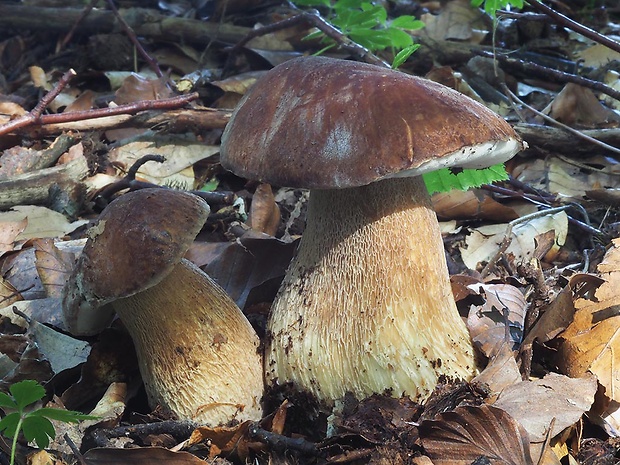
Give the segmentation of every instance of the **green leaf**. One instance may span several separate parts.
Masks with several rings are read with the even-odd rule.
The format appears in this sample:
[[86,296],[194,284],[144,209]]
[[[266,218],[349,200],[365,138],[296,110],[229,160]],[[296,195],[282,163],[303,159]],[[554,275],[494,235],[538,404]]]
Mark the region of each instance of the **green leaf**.
[[49,445],[49,438],[54,439],[56,434],[54,426],[47,418],[40,416],[27,416],[23,422],[22,429],[25,437],[28,442],[34,441],[38,447],[44,449]]
[[402,30],[394,28],[387,28],[386,32],[391,41],[390,46],[399,49],[403,49],[413,44],[413,38],[409,34]]
[[302,41],[313,40],[322,36],[323,36],[323,32],[318,30],[313,32],[312,32],[302,38]]
[[85,414],[77,411],[65,410],[54,408],[46,408],[48,407],[35,410],[31,412],[26,416],[30,417],[39,416],[67,423],[74,423],[78,422],[82,420],[97,419],[98,417]]
[[45,390],[36,380],[24,380],[12,385],[9,390],[18,406],[18,409],[22,410],[29,405],[42,399],[45,395]]
[[0,408],[3,407],[13,409],[18,409],[18,407],[14,399],[5,393],[0,392]]
[[16,411],[5,416],[0,422],[0,432],[4,432],[5,436],[9,438],[14,438],[16,434],[18,425],[20,420],[20,414]]
[[476,170],[466,169],[456,175],[448,168],[424,174],[423,177],[429,193],[440,192],[446,192],[453,189],[464,190],[497,181],[509,178],[502,163],[488,168]]
[[339,0],[333,4],[334,11],[338,14],[344,11],[361,9],[363,3],[365,3],[365,0]]
[[424,27],[424,22],[416,19],[412,16],[408,15],[403,15],[396,18],[390,22],[390,26],[397,28],[411,31],[420,29]]
[[395,56],[392,64],[392,68],[395,69],[399,68],[409,57],[413,53],[420,47],[420,44],[413,44],[405,48],[399,52]]
[[372,51],[385,49],[391,45],[391,39],[386,30],[375,30],[362,28],[358,29],[357,28],[350,31],[349,35],[351,39]]

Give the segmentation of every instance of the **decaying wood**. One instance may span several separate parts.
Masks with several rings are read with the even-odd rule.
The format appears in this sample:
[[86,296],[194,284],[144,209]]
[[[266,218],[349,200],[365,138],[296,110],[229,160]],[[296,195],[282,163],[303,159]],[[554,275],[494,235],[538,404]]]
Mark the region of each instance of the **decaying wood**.
[[79,158],[66,164],[11,177],[11,179],[0,182],[0,210],[8,209],[16,205],[29,204],[40,204],[44,203],[48,200],[50,187],[55,185],[66,191],[71,191],[71,187],[77,184],[88,175],[89,170],[84,156]]
[[127,114],[56,124],[47,124],[37,127],[29,127],[17,132],[21,134],[36,137],[58,134],[64,131],[82,131],[105,130],[130,127],[137,128],[148,128],[166,132],[175,133],[195,132],[200,133],[208,130],[224,128],[230,117],[231,111],[208,108],[201,108],[197,109],[185,109],[165,111],[157,110],[151,110],[132,115]]
[[[534,124],[519,123],[513,125],[515,129],[531,148],[537,148],[549,151],[555,151],[571,155],[578,154],[590,154],[606,152],[604,149],[562,129],[549,126]],[[582,130],[581,132],[586,135],[599,140],[613,146],[620,146],[620,128],[610,128],[608,129],[598,129]]]
[[[154,10],[139,8],[133,8],[119,11],[121,15],[138,36],[153,38],[175,42],[188,42],[205,44],[213,40],[235,43],[243,38],[252,29],[244,27],[176,17],[167,17]],[[8,4],[0,4],[0,28],[6,31],[13,29],[22,30],[44,30],[48,32],[69,32],[80,17],[83,9],[67,8],[49,8]],[[93,10],[90,14],[81,20],[75,29],[79,33],[98,34],[116,32],[120,26],[111,11]]]

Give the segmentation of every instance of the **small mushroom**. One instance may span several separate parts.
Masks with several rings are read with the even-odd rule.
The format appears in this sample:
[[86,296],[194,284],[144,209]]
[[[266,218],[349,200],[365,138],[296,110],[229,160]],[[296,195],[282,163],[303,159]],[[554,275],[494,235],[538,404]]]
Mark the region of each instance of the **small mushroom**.
[[182,258],[208,217],[209,207],[202,199],[187,193],[165,189],[146,189],[122,195],[102,212],[64,289],[63,308],[66,326],[73,334],[94,334],[106,326],[116,312],[133,339],[143,379],[151,407],[158,405],[184,419],[190,419],[212,426],[226,424],[233,420],[260,419],[262,414],[260,403],[263,391],[263,376],[258,337],[244,315],[228,295],[206,274],[190,262]]
[[524,146],[510,125],[486,107],[457,92],[430,81],[371,65],[322,57],[304,57],[285,62],[265,74],[241,100],[222,136],[221,160],[224,167],[241,176],[275,185],[311,188],[306,227],[297,256],[290,267],[270,312],[265,365],[269,385],[291,383],[329,405],[349,392],[362,399],[378,392],[423,401],[442,375],[469,380],[476,371],[472,343],[452,296],[440,230],[421,174],[444,167],[481,168],[509,159]]

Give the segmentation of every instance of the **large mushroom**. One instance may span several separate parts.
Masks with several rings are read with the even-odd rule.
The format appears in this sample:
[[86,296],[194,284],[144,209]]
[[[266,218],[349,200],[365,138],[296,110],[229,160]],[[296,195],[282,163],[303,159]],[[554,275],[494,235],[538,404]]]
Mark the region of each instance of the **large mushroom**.
[[292,59],[272,69],[257,82],[238,105],[222,137],[221,159],[223,166],[241,176],[276,185],[311,189],[305,230],[296,257],[288,271],[270,312],[265,367],[267,380],[272,386],[290,383],[329,405],[351,391],[359,400],[378,392],[409,396],[415,400],[424,401],[441,375],[469,380],[476,371],[472,343],[452,296],[440,230],[421,174],[444,167],[480,168],[508,160],[524,146],[510,125],[486,107],[457,92],[434,82],[371,65],[322,57]]
[[238,420],[259,420],[262,412],[260,404],[263,391],[263,371],[258,338],[248,321],[230,297],[204,272],[183,257],[209,215],[209,206],[199,197],[183,192],[165,189],[145,189],[122,195],[102,212],[64,289],[63,308],[66,326],[73,334],[94,334],[108,325],[115,311],[133,339],[143,379],[151,407],[160,406],[179,417],[215,426]]

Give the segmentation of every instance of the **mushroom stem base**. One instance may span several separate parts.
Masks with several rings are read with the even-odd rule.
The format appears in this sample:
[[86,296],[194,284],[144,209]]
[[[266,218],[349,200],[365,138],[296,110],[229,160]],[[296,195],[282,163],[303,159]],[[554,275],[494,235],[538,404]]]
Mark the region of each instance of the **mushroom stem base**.
[[268,325],[270,335],[266,355],[266,374],[268,382],[279,384],[291,382],[300,390],[309,392],[328,405],[350,392],[360,399],[386,391],[395,396],[406,395],[417,401],[423,401],[436,385],[440,375],[469,380],[475,373],[473,350],[469,334],[457,310],[451,290],[440,231],[422,177],[385,180],[357,188],[338,190],[315,190],[311,192],[307,223],[298,254],[291,266],[273,305]]

